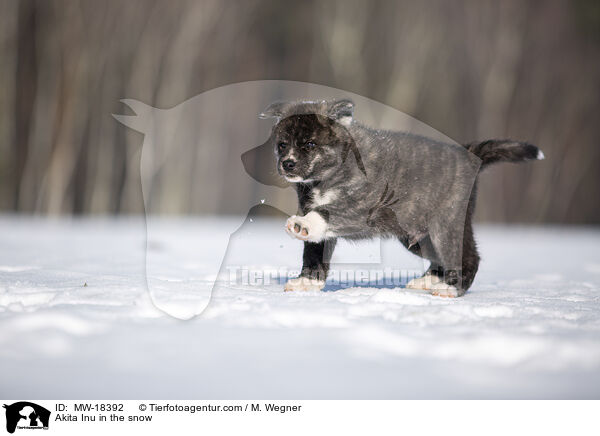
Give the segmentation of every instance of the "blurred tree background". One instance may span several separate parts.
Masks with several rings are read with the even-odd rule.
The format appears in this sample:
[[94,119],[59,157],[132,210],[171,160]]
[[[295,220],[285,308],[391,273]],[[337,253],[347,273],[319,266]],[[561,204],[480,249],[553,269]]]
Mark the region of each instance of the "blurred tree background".
[[[600,2],[596,0],[556,1],[489,0],[435,1],[285,1],[263,0],[234,1],[100,0],[2,0],[0,10],[0,211],[45,214],[144,213],[139,171],[142,136],[117,123],[110,114],[124,112],[120,98],[133,98],[165,109],[205,91],[231,83],[253,80],[275,79],[314,82],[363,95],[407,113],[460,142],[504,137],[530,141],[545,150],[546,161],[524,166],[500,165],[481,178],[477,217],[479,221],[511,222],[600,223]],[[217,213],[224,211],[217,204],[200,212]]]

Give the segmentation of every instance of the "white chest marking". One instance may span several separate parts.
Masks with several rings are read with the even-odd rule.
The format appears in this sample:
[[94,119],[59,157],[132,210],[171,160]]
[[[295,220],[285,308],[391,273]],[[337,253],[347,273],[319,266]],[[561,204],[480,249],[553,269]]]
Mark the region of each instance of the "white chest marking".
[[334,189],[335,190],[330,190],[323,193],[318,189],[313,189],[312,194],[312,199],[311,204],[312,208],[314,208],[325,205],[329,204],[336,200],[338,196],[338,191]]

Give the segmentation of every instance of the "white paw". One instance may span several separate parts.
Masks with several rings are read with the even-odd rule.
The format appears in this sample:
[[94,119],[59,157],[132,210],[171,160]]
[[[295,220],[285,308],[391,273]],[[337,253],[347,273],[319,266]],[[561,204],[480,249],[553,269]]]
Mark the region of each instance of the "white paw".
[[426,290],[430,289],[434,286],[443,281],[439,277],[431,274],[427,274],[421,277],[416,278],[407,283],[406,288],[411,289],[421,289]]
[[432,286],[430,289],[432,295],[442,297],[453,298],[458,297],[464,294],[464,291],[460,291],[455,287],[444,282],[440,281],[440,282]]
[[304,241],[315,242],[319,242],[324,239],[327,228],[327,223],[321,216],[319,213],[313,211],[304,216],[291,216],[287,221],[285,227],[287,233],[293,237]]
[[284,291],[319,291],[324,288],[325,282],[321,280],[316,279],[312,279],[304,277],[293,278],[287,281],[284,287]]

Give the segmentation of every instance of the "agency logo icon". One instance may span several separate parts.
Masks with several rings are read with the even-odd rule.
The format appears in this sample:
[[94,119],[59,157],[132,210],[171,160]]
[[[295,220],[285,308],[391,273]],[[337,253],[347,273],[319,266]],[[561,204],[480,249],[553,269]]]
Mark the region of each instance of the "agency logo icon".
[[21,401],[8,405],[2,405],[6,410],[6,430],[10,433],[14,433],[16,429],[48,429],[50,416],[51,412],[45,408],[35,403],[25,401]]

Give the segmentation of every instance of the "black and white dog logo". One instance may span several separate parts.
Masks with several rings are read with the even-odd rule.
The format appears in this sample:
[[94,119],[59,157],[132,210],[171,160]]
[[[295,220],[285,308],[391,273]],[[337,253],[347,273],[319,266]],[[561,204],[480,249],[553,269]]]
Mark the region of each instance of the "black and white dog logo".
[[39,405],[31,402],[21,401],[8,405],[2,405],[6,410],[6,430],[10,433],[14,433],[16,429],[48,429],[50,416],[50,411]]

